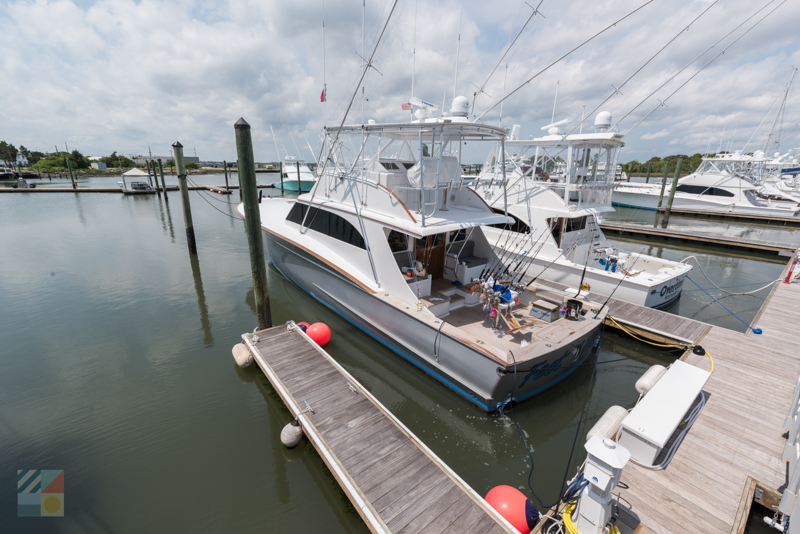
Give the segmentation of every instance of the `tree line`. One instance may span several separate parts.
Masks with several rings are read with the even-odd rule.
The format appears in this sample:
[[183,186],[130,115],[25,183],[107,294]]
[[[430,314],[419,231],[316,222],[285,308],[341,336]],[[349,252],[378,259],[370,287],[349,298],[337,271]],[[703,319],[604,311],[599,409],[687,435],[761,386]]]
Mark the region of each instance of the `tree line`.
[[636,160],[621,164],[622,168],[627,174],[642,175],[646,175],[649,164],[651,176],[656,175],[663,175],[667,160],[669,161],[669,167],[666,172],[672,177],[677,166],[678,157],[683,157],[681,172],[682,175],[690,174],[698,168],[704,157],[713,157],[719,155],[729,153],[724,151],[718,153],[706,154],[696,153],[691,156],[683,154],[670,155],[663,158],[655,156],[643,162]]

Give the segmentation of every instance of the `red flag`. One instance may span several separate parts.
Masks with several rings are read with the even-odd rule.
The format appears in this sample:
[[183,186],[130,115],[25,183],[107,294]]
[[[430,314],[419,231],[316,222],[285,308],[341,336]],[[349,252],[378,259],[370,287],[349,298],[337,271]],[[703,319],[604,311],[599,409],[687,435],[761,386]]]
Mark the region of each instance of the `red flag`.
[[324,102],[323,103],[327,101],[326,92],[326,87],[324,87],[321,94],[320,98],[320,102]]
[[413,108],[411,104],[407,102],[406,103],[402,103],[401,108],[403,110],[412,110]]

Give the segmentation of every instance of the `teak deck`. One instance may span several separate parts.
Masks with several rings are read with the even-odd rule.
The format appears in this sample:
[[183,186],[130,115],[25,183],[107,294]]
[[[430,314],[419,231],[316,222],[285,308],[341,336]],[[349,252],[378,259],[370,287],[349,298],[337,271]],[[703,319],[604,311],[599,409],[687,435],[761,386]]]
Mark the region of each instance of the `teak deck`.
[[600,224],[600,228],[605,232],[623,235],[633,235],[695,243],[712,246],[734,249],[786,255],[790,255],[797,248],[796,244],[723,236],[694,232],[688,232],[683,230],[654,228],[649,226],[611,222],[606,221]]
[[298,329],[283,325],[243,336],[256,361],[295,417],[306,409],[306,402],[315,411],[298,415],[303,429],[372,532],[433,533],[515,533],[514,529],[336,362]]

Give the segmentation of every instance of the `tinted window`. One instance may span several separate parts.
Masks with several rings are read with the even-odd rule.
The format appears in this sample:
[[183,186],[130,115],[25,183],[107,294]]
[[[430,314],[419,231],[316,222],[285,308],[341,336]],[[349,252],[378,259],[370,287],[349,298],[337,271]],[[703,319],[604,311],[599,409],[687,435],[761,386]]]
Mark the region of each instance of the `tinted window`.
[[566,218],[564,221],[564,232],[570,232],[583,230],[585,228],[587,217],[581,217],[577,218]]
[[687,185],[677,185],[676,191],[684,192],[694,194],[701,194],[726,197],[734,197],[734,194],[726,190],[718,188],[692,185]]
[[[520,233],[529,233],[530,229],[528,225],[524,222],[509,212],[508,216],[513,218],[515,222],[512,226],[505,223],[497,223],[490,226],[501,229],[504,229],[510,226],[510,231]],[[495,208],[491,208],[495,213],[503,215],[505,211]]]
[[[365,243],[362,237],[352,224],[341,217],[326,210],[311,207],[306,220],[306,224],[310,229],[323,234],[360,248],[366,249]],[[308,209],[307,205],[300,203],[295,203],[287,217],[288,220],[297,224],[302,224],[303,219]]]
[[397,170],[398,168],[396,164],[392,162],[387,162],[383,161],[385,162],[381,162],[381,164],[384,168],[392,170]]

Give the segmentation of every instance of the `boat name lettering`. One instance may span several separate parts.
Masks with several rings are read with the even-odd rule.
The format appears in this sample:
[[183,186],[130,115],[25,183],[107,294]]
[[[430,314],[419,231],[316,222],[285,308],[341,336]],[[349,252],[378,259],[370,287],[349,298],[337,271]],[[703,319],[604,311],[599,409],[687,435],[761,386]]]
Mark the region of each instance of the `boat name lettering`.
[[679,278],[672,284],[661,288],[660,293],[662,297],[680,290],[684,281],[684,278]]
[[518,388],[522,388],[528,379],[533,375],[533,379],[537,380],[543,376],[546,376],[555,371],[559,368],[562,361],[570,352],[568,349],[562,356],[554,361],[549,366],[547,360],[534,365],[529,372],[524,378]]

